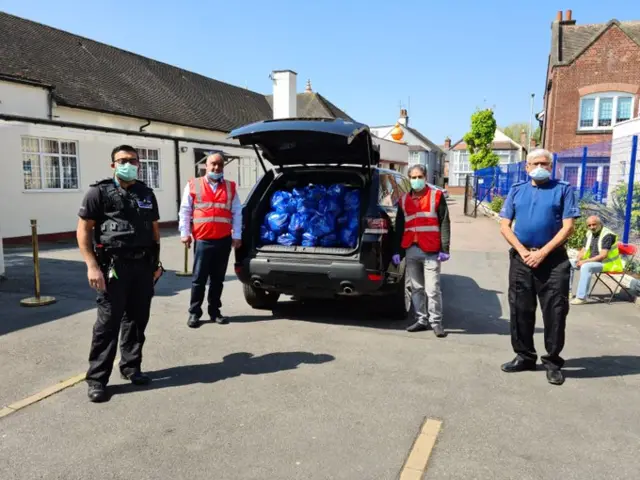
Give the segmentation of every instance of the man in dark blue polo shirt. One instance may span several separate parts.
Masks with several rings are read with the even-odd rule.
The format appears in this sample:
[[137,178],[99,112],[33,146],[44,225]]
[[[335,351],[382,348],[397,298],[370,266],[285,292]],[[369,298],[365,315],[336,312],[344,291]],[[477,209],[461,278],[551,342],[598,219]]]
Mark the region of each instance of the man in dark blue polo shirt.
[[564,346],[566,318],[569,310],[569,292],[570,264],[564,243],[574,231],[574,219],[579,217],[580,213],[572,187],[567,182],[551,180],[552,156],[547,150],[536,149],[527,156],[526,170],[531,180],[513,185],[501,211],[501,233],[510,245],[509,293],[511,340],[516,357],[501,367],[504,372],[516,372],[536,369],[537,356],[533,341],[536,309],[539,299],[544,325],[544,337],[547,354],[540,357],[547,370],[547,378],[550,384],[560,385],[565,381],[561,369],[565,361],[559,356]]

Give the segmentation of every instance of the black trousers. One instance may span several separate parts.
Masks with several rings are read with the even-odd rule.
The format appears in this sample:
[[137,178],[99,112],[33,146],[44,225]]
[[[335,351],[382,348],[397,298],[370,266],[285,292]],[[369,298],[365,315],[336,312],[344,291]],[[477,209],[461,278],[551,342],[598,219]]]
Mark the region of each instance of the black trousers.
[[232,238],[228,237],[215,240],[196,240],[194,246],[194,259],[190,306],[189,313],[195,315],[199,318],[203,315],[202,306],[207,280],[209,281],[209,286],[207,298],[208,306],[208,313],[212,319],[220,314],[223,285],[231,250]]
[[534,341],[537,302],[539,299],[544,325],[544,336],[546,355],[541,356],[542,363],[548,368],[561,368],[565,361],[559,356],[565,344],[565,333],[566,319],[569,309],[569,289],[570,263],[565,248],[559,248],[546,257],[544,261],[536,268],[528,267],[515,250],[511,248],[510,255],[509,284],[508,294],[510,309],[511,342],[514,352],[523,359],[535,362],[537,358]]
[[94,326],[89,358],[89,368],[85,378],[88,384],[100,383],[104,386],[108,383],[117,351],[118,336],[120,332],[120,345],[121,359],[119,365],[120,372],[126,375],[141,371],[142,351],[145,340],[145,331],[149,320],[151,303],[154,292],[153,277],[154,270],[148,258],[138,260],[116,260],[113,265],[117,278],[108,278],[108,270],[104,269],[106,291],[97,293],[97,320]]

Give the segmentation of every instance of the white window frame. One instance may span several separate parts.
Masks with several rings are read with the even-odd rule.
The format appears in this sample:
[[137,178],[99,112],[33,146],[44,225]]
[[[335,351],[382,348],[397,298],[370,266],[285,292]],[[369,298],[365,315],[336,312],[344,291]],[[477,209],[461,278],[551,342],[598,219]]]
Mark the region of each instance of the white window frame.
[[[154,186],[150,181],[151,178],[149,174],[150,170],[147,165],[147,178],[142,178],[138,177],[138,179],[145,183],[149,187],[155,190],[161,190],[162,185],[161,162],[161,148],[157,147],[138,146],[134,146],[134,147],[138,153],[139,162],[141,167],[143,162],[152,163],[157,163],[158,167],[158,185]],[[140,158],[139,149],[143,149],[147,151],[152,150],[157,151],[157,160],[152,160],[148,159],[148,152],[147,154],[147,158],[144,159]],[[139,169],[140,173],[142,170],[140,167]]]
[[[599,92],[580,97],[579,112],[577,125],[579,131],[605,131],[612,130],[614,126],[618,123],[616,120],[617,115],[618,101],[620,97],[631,98],[631,114],[630,119],[634,119],[635,105],[635,95],[627,92]],[[598,126],[600,104],[600,100],[602,97],[613,98],[613,103],[611,125],[609,126]],[[581,122],[583,107],[583,101],[589,99],[595,99],[593,122],[591,126],[581,126]]]
[[[59,138],[31,135],[20,135],[21,162],[22,182],[22,189],[23,193],[43,192],[49,193],[56,192],[79,192],[81,184],[79,141],[73,139]],[[40,173],[40,180],[41,188],[25,188],[25,174],[23,162],[24,162],[24,155],[38,155],[39,159],[38,166]],[[43,156],[57,157],[60,164],[60,188],[44,188],[45,181]],[[76,163],[77,188],[64,188],[64,171],[61,164],[63,155],[65,157],[75,157]],[[38,140],[38,152],[24,152],[22,143],[23,139],[33,139]],[[50,141],[58,143],[58,153],[42,152],[42,141]],[[62,154],[62,149],[60,143],[71,143],[75,144],[75,155],[66,154]]]

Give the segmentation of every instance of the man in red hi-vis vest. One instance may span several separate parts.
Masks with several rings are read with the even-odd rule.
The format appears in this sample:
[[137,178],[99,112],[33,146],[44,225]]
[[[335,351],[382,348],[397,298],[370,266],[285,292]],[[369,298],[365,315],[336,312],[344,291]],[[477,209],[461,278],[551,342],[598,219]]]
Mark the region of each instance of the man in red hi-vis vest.
[[220,152],[208,156],[205,163],[206,171],[204,176],[191,179],[184,188],[179,215],[179,229],[182,242],[189,247],[194,240],[194,252],[193,275],[189,311],[188,326],[195,329],[201,325],[202,307],[207,280],[209,280],[209,288],[207,298],[208,310],[211,320],[219,324],[226,324],[229,320],[221,312],[221,296],[230,254],[232,248],[239,248],[241,244],[242,222],[242,206],[238,196],[236,183],[224,178],[225,156]]
[[412,190],[400,198],[396,219],[396,237],[395,254],[392,258],[394,265],[400,265],[402,252],[406,257],[406,274],[410,281],[413,310],[416,316],[415,322],[406,331],[415,332],[426,330],[431,326],[437,337],[446,337],[442,324],[442,297],[440,281],[440,263],[449,259],[450,229],[450,220],[446,201],[441,191],[430,187],[426,183],[426,168],[420,164],[410,167],[409,174]]

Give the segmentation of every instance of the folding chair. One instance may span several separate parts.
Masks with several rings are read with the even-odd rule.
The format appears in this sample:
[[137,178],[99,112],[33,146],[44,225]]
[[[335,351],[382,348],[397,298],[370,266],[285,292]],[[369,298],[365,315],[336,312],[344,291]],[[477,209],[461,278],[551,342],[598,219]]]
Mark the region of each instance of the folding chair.
[[[595,274],[596,277],[593,285],[589,293],[589,298],[598,282],[602,283],[609,291],[611,295],[607,303],[611,304],[612,301],[619,289],[623,289],[630,299],[634,298],[627,288],[622,285],[622,280],[625,274],[630,273],[634,260],[639,251],[637,245],[625,244],[619,241],[618,248],[620,254],[624,260],[624,268],[620,271],[602,272]],[[605,276],[612,280],[616,285],[613,290],[609,286],[601,277]]]

